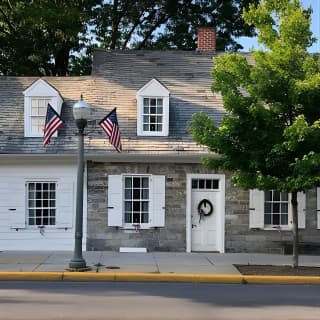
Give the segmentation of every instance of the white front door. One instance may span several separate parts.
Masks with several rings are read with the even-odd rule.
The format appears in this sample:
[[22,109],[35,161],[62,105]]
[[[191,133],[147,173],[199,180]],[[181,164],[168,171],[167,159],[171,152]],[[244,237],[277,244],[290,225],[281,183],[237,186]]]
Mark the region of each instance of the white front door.
[[224,238],[224,176],[218,175],[204,175],[198,176],[194,175],[189,179],[191,197],[190,210],[191,217],[190,222],[191,226],[191,251],[216,251],[223,252],[224,248],[223,242]]

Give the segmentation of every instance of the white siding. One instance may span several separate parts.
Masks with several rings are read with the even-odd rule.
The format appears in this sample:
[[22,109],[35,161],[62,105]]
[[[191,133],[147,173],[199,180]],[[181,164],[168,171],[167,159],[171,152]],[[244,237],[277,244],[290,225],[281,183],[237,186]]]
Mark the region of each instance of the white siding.
[[[0,250],[73,250],[74,242],[74,230],[73,226],[74,212],[74,191],[73,187],[76,181],[76,165],[68,164],[57,164],[52,161],[38,161],[33,163],[30,161],[16,161],[15,164],[0,164]],[[40,229],[36,226],[28,226],[26,223],[26,183],[32,181],[57,181],[57,226],[46,226],[42,235]],[[86,237],[86,231],[84,228],[84,240]],[[86,219],[86,211],[83,218]]]

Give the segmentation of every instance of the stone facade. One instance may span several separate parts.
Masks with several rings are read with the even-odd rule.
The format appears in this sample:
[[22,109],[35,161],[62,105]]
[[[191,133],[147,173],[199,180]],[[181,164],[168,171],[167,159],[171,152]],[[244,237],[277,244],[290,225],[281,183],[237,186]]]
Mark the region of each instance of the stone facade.
[[[118,251],[120,247],[145,247],[150,251],[186,251],[186,175],[192,173],[215,173],[206,169],[200,164],[127,163],[109,163],[88,161],[88,217],[87,250],[114,250]],[[165,228],[154,228],[137,231],[107,226],[107,213],[108,201],[107,197],[108,187],[108,174],[122,174],[124,173],[133,174],[149,174],[166,175],[166,205]],[[254,252],[283,253],[283,248],[280,242],[284,240],[291,241],[291,232],[272,230],[249,230],[249,192],[231,187],[230,175],[226,175],[225,202],[225,252]],[[316,190],[312,190],[307,193],[306,228],[300,231],[300,241],[315,241],[320,235],[320,231],[316,229]]]
[[[88,231],[87,250],[117,250],[121,247],[146,247],[150,251],[186,251],[186,175],[189,173],[209,173],[199,164],[174,164],[122,163],[124,164],[88,162]],[[137,232],[134,230],[126,230],[119,228],[107,226],[107,195],[108,187],[107,183],[109,174],[123,174],[121,173],[138,174],[144,174],[148,173],[166,176],[166,203],[165,228],[153,228]]]

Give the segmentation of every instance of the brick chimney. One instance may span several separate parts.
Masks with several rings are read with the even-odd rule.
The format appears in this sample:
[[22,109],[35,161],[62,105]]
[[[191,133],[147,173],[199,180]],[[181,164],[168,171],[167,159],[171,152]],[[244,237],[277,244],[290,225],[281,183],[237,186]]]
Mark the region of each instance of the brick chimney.
[[216,32],[215,28],[211,27],[202,27],[198,29],[198,30],[197,51],[202,52],[215,52],[216,50]]

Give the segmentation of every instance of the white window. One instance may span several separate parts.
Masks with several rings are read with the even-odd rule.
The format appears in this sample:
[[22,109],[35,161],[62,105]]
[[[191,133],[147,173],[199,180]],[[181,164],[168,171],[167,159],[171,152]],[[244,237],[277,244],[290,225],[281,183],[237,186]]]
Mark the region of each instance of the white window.
[[30,226],[50,226],[56,224],[56,182],[27,182],[27,224]]
[[[24,127],[25,137],[42,137],[48,103],[60,114],[63,101],[58,91],[45,81],[41,79],[39,79],[23,92],[24,96]],[[53,136],[54,137],[58,136],[56,132]]]
[[165,222],[165,176],[149,175],[110,175],[108,178],[108,225],[126,228],[134,228],[138,225],[140,229],[154,227],[163,227]]
[[264,192],[264,223],[265,227],[272,227],[281,225],[282,226],[288,226],[288,193],[284,192],[280,192],[275,190],[269,190]]
[[155,79],[153,79],[150,81],[138,91],[137,96],[137,134],[141,136],[168,136],[169,130],[169,92],[160,82]]
[[42,136],[45,120],[47,108],[48,103],[51,103],[51,99],[48,97],[49,98],[41,97],[33,97],[35,98],[31,98],[31,115],[30,119],[31,123],[31,133],[37,135]]
[[[262,191],[256,189],[250,190],[249,213],[249,222],[250,228],[254,228],[270,230],[288,230],[292,228],[292,215],[291,194],[274,190]],[[298,192],[297,198],[298,202],[298,228],[305,228],[305,213],[306,197],[304,192]]]
[[143,176],[124,176],[125,183],[124,196],[124,220],[125,224],[131,224],[135,223],[140,224],[145,223],[149,223],[149,205],[150,201],[149,196],[149,177]]
[[163,98],[143,98],[143,131],[146,132],[162,132],[163,128]]

